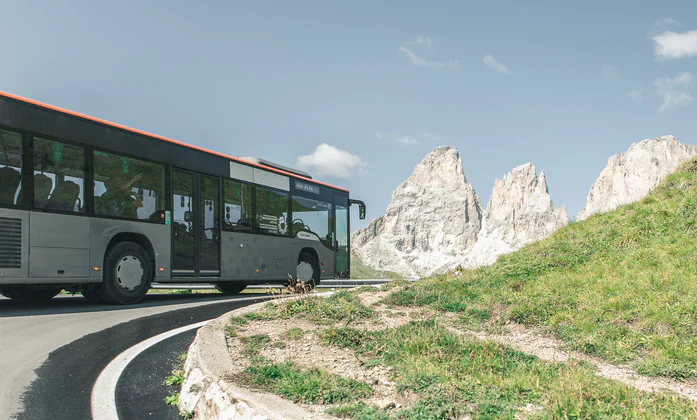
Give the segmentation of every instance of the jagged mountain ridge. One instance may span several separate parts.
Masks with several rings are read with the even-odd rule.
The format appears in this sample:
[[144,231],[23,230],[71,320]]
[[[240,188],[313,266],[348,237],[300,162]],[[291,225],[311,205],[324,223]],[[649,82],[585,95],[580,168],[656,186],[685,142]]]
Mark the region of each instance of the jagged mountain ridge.
[[354,233],[352,240],[354,251],[366,264],[376,269],[397,272],[405,276],[412,277],[427,275],[459,265],[474,266],[493,262],[498,255],[517,249],[527,243],[545,236],[569,221],[565,210],[554,208],[543,172],[538,180],[534,164],[526,164],[515,168],[502,179],[497,181],[486,211],[482,209],[478,195],[467,181],[462,168],[462,161],[455,147],[442,146],[433,150],[416,166],[412,175],[395,190],[385,215],[374,220],[365,228]]
[[[367,265],[379,270],[393,271],[408,277],[424,276],[459,266],[472,267],[493,264],[499,255],[514,251],[529,243],[546,237],[569,222],[565,207],[558,208],[553,205],[544,171],[537,177],[535,165],[528,163],[514,168],[501,179],[497,179],[485,211],[474,189],[466,180],[457,150],[450,146],[441,146],[429,153],[423,161],[417,165],[413,174],[395,190],[386,213],[352,236],[354,251]],[[626,152],[609,158],[607,165],[591,188],[584,208],[579,214],[577,220],[581,220],[595,213],[607,211],[642,198],[680,165],[697,153],[697,146],[680,144],[673,136],[662,136],[632,144]]]

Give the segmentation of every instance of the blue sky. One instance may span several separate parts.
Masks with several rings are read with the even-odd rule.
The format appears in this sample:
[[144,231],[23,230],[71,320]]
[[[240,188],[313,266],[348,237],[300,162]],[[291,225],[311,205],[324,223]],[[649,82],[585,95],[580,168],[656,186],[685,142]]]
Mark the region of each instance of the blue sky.
[[[531,162],[546,173],[554,204],[565,204],[572,217],[583,207],[589,189],[610,156],[645,138],[673,134],[683,143],[697,143],[693,75],[697,56],[697,2],[519,2],[515,1],[463,2],[327,2],[131,1],[109,2],[87,1],[39,2],[2,1],[3,23],[0,28],[3,44],[0,89],[237,156],[257,156],[291,166],[305,165],[317,179],[347,187],[369,205],[368,219],[382,215],[394,189],[432,148],[442,144],[456,145],[462,156],[465,173],[485,205],[495,180],[519,164]],[[353,228],[367,224],[354,218]]]

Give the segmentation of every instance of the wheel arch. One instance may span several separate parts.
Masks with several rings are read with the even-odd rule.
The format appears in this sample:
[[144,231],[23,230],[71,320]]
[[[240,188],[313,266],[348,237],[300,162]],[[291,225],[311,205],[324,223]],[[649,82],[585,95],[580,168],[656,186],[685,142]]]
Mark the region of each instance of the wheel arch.
[[112,236],[108,242],[103,255],[104,263],[106,265],[106,257],[111,249],[117,244],[121,242],[132,242],[141,246],[146,251],[151,261],[153,280],[156,275],[156,255],[154,247],[151,242],[147,237],[147,236],[141,233],[131,232],[125,231],[127,232],[120,232]]

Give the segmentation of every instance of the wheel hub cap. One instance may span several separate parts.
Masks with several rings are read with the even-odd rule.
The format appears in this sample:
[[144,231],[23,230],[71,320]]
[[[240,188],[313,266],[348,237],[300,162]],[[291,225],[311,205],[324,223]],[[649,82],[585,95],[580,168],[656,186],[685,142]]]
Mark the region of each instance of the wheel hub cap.
[[302,261],[297,264],[297,275],[300,279],[302,281],[307,283],[312,281],[314,273],[314,271],[311,264],[305,261]]
[[144,272],[141,262],[136,256],[126,256],[118,262],[116,269],[116,278],[119,285],[126,291],[133,291],[141,284]]

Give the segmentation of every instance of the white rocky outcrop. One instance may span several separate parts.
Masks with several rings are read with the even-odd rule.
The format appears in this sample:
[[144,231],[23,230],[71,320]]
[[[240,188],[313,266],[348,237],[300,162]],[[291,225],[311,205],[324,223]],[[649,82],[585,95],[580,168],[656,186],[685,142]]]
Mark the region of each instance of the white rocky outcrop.
[[369,266],[379,270],[397,272],[408,277],[428,275],[444,267],[448,267],[459,260],[459,254],[474,245],[481,227],[482,209],[473,187],[467,182],[462,167],[462,161],[456,149],[450,146],[442,146],[433,150],[416,166],[412,175],[395,190],[385,215],[374,220],[366,227],[355,233],[352,238],[354,252]]
[[545,238],[568,223],[568,216],[564,207],[560,208],[554,207],[548,188],[544,170],[538,178],[535,165],[528,163],[516,167],[501,179],[497,179],[483,218],[482,227],[475,245],[466,251],[464,266],[471,267],[493,264],[500,255],[514,251],[529,243]]
[[554,208],[543,172],[538,180],[534,164],[526,164],[515,168],[501,180],[497,180],[487,209],[483,214],[478,196],[465,177],[460,156],[454,147],[442,146],[433,150],[416,167],[413,174],[395,190],[385,215],[376,219],[352,236],[353,250],[366,265],[379,270],[396,272],[407,277],[425,276],[461,265],[469,267],[492,264],[499,255],[515,250],[528,243],[545,237],[569,221],[564,209]]
[[577,215],[577,220],[582,220],[593,214],[612,210],[621,205],[628,204],[642,198],[658,185],[665,176],[675,171],[679,166],[697,153],[697,146],[681,144],[672,135],[649,139],[632,144],[626,152],[621,154],[612,156],[596,181],[591,188],[584,209]]

